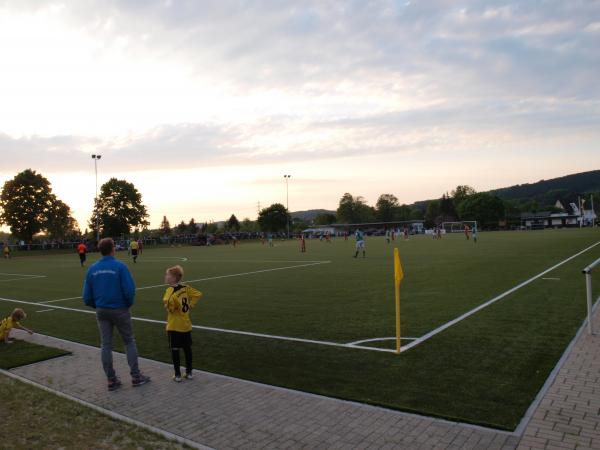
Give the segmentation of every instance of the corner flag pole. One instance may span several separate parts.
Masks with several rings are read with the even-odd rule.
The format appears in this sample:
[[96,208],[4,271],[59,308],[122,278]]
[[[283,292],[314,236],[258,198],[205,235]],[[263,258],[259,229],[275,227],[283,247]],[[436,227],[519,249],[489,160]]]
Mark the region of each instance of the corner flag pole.
[[401,332],[400,309],[400,285],[402,280],[404,276],[402,266],[400,261],[399,252],[398,248],[394,248],[394,269],[395,293],[396,315],[396,353],[400,355],[401,349]]

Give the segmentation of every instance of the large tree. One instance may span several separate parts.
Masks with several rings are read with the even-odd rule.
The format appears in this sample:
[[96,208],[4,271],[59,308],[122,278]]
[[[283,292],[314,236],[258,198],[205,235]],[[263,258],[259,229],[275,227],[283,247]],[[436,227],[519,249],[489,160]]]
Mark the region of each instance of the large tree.
[[166,216],[163,216],[163,219],[160,225],[159,229],[161,232],[163,236],[167,236],[171,235],[171,229],[170,224]]
[[470,196],[476,193],[475,189],[468,185],[459,185],[451,192],[451,196],[454,204],[454,208],[458,210],[460,203]]
[[240,223],[236,216],[233,213],[229,219],[228,218],[227,224],[227,228],[232,231],[239,231],[240,229]]
[[187,226],[187,230],[186,230],[188,234],[194,234],[194,235],[198,233],[198,226],[196,223],[194,218],[191,218]]
[[315,225],[320,225],[320,226],[332,224],[336,222],[336,217],[334,214],[328,213],[320,213],[315,217],[314,222]]
[[440,209],[440,200],[433,200],[428,202],[424,218],[426,222],[426,226],[432,226],[441,224],[440,218],[441,214]]
[[477,193],[470,196],[461,203],[459,207],[459,212],[462,220],[476,220],[481,226],[492,227],[497,227],[500,219],[504,218],[505,214],[505,207],[503,202],[499,197],[485,193]]
[[291,224],[291,219],[285,206],[279,203],[275,203],[268,207],[263,209],[259,212],[258,221],[259,226],[262,231],[271,232],[277,232],[282,231],[287,228],[288,220]]
[[44,177],[33,170],[26,169],[4,184],[0,198],[0,223],[8,225],[13,235],[22,240],[30,241],[34,235],[44,230],[48,231],[55,237],[62,237],[74,228],[75,222],[71,216],[69,207],[58,199],[52,192],[50,182]]
[[339,223],[362,223],[374,220],[374,213],[373,208],[369,207],[363,197],[360,196],[354,197],[349,193],[345,193],[340,200],[338,208],[336,212]]
[[57,198],[52,194],[52,199],[49,206],[45,226],[45,230],[49,236],[55,239],[62,239],[81,233],[77,228],[77,222],[71,215],[71,211],[68,205]]
[[150,224],[147,220],[148,215],[146,207],[142,202],[142,196],[132,183],[114,178],[112,178],[104,184],[103,184],[96,204],[94,212],[89,222],[91,228],[96,230],[96,215],[98,216],[101,235],[106,236],[119,236],[123,234],[129,234],[132,228],[145,228]]
[[392,194],[381,194],[378,199],[375,207],[376,209],[376,217],[378,221],[385,222],[390,222],[396,220],[396,217],[398,214],[399,203],[397,197]]

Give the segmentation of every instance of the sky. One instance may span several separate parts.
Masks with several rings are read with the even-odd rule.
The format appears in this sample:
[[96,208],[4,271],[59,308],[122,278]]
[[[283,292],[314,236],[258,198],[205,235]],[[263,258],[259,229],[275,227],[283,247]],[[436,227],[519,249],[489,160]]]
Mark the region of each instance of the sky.
[[287,202],[284,174],[289,174],[289,208],[293,211],[317,208],[335,209],[344,192],[363,196],[372,205],[381,193],[393,193],[403,203],[437,197],[459,184],[469,184],[479,191],[600,168],[600,1],[366,1],[268,1],[82,0],[55,2],[32,0],[0,1],[0,184],[29,167],[48,177],[56,194],[71,207],[82,230],[86,227],[95,194],[93,153],[103,155],[98,165],[99,185],[114,176],[134,183],[142,195],[155,228],[165,214],[172,224],[194,217],[197,222],[225,220],[233,213],[239,218],[256,218],[258,206]]

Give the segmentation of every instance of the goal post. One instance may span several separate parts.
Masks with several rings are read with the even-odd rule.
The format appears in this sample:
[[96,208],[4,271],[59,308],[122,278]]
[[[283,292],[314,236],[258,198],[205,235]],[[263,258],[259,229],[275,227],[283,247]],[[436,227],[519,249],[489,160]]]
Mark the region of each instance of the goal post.
[[443,222],[441,225],[444,230],[448,233],[459,233],[464,232],[465,226],[468,226],[469,230],[478,229],[477,221],[458,221],[454,222]]

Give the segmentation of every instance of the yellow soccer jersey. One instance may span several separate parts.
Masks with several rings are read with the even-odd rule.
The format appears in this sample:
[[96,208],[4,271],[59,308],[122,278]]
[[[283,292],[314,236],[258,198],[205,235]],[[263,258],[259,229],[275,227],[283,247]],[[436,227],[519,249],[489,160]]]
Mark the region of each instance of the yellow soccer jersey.
[[130,244],[130,248],[133,250],[135,250],[139,249],[139,245],[137,241],[133,240]]
[[194,288],[184,284],[180,284],[174,287],[170,286],[167,288],[163,298],[163,303],[168,312],[166,329],[169,331],[188,332],[192,330],[192,324],[189,317],[190,311],[203,296],[201,292]]
[[4,340],[6,336],[10,331],[12,329],[16,326],[20,326],[20,323],[16,321],[13,321],[12,317],[9,316],[1,321],[0,324],[0,339]]

